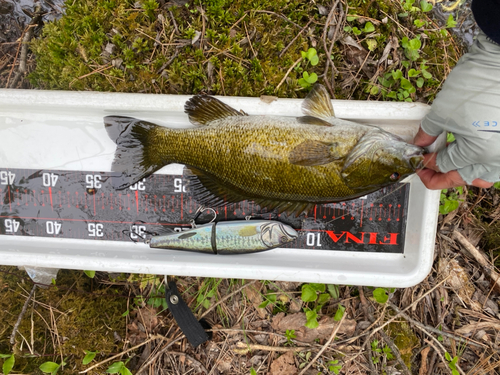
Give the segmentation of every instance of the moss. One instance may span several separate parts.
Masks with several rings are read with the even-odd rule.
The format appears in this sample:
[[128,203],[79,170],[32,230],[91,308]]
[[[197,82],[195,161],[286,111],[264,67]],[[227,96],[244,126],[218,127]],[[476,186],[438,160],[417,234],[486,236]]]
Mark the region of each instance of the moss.
[[[57,285],[45,289],[37,288],[34,297],[36,303],[31,303],[19,326],[15,344],[12,348],[9,343],[10,335],[24,304],[27,293],[32,288],[32,283],[26,273],[15,268],[2,266],[0,270],[0,280],[4,297],[0,301],[0,309],[8,312],[0,323],[0,353],[14,353],[16,357],[14,371],[34,374],[41,373],[38,369],[41,364],[48,361],[60,363],[62,354],[65,359],[70,359],[71,366],[65,369],[61,374],[74,374],[88,366],[82,366],[82,360],[85,355],[84,350],[98,350],[104,355],[121,351],[121,345],[115,341],[114,332],[125,338],[126,318],[122,317],[127,308],[127,298],[121,295],[120,289],[113,288],[105,289],[93,289],[91,280],[80,271],[59,271]],[[27,346],[32,346],[33,355]],[[101,367],[100,374],[105,371]]]
[[406,321],[402,321],[389,324],[387,332],[390,337],[394,340],[394,344],[398,347],[402,358],[404,362],[411,371],[411,361],[415,348],[420,348],[420,342],[418,338],[412,330]]
[[[418,69],[421,62],[427,60],[434,78],[411,94],[410,100],[423,100],[433,97],[448,71],[447,58],[456,61],[461,51],[451,46],[449,34],[441,35],[439,29],[427,31],[428,35],[419,59],[406,68],[389,64],[378,67],[368,62],[360,72],[346,56],[346,47],[337,42],[331,55],[326,57],[322,41],[323,25],[327,17],[319,14],[317,4],[295,0],[235,0],[193,1],[182,7],[161,5],[153,0],[144,0],[139,3],[129,0],[101,0],[96,3],[89,0],[71,0],[66,6],[66,14],[59,20],[46,25],[40,38],[32,43],[37,62],[36,70],[30,75],[31,84],[44,89],[62,89],[182,94],[204,93],[243,96],[276,95],[282,97],[304,97],[308,92],[298,82],[304,70],[322,77],[327,59],[333,57],[336,68],[335,80],[339,84],[334,88],[338,98],[375,99],[391,99],[386,94],[391,90],[398,90],[398,85],[387,90],[377,78],[397,68],[403,68],[406,76],[409,69]],[[367,48],[366,42],[360,42],[367,37],[376,42],[367,61],[375,61],[381,58],[389,37],[396,37],[400,42],[404,36],[402,26],[418,35],[420,31],[412,24],[415,17],[426,17],[422,12],[415,12],[406,17],[397,17],[402,11],[401,5],[387,0],[359,1],[350,0],[349,13],[380,20],[390,14],[387,23],[375,23],[375,31],[367,35],[350,35]],[[287,71],[311,45],[317,49],[320,62],[316,67],[301,62],[292,72]],[[367,18],[348,20],[347,25],[362,29]],[[405,56],[401,46],[396,53],[392,52],[388,57],[397,63],[397,56]],[[302,33],[291,43],[308,21],[312,21],[308,31]],[[317,2],[329,9],[330,1]],[[354,74],[359,82],[344,84],[353,78]],[[374,96],[373,84],[380,88]],[[285,75],[288,79],[277,89]],[[289,48],[280,55],[285,47]]]

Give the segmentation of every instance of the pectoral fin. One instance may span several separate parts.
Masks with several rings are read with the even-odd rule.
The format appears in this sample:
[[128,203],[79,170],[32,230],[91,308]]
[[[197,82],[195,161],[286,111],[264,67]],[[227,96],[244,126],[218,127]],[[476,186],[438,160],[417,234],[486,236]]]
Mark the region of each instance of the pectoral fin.
[[337,153],[338,143],[327,143],[319,141],[307,140],[295,147],[290,153],[289,158],[289,162],[296,165],[305,166],[313,166],[327,164],[342,157],[342,156]]

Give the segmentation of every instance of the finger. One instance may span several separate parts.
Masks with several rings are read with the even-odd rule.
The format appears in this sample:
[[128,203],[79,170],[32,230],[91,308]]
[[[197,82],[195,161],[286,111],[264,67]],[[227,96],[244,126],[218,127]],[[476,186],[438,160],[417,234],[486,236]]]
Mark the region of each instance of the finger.
[[429,135],[423,131],[421,127],[420,127],[414,139],[413,144],[414,144],[418,146],[423,147],[427,146],[431,144],[436,140],[437,136],[433,136]]
[[428,154],[424,154],[424,159],[423,164],[424,168],[432,169],[433,170],[437,172],[440,172],[440,170],[436,163],[436,161],[437,153],[430,153]]
[[423,183],[428,189],[433,190],[438,190],[461,186],[466,185],[465,182],[457,171],[451,171],[447,173],[442,173],[429,169],[424,169],[416,172],[420,178]]
[[472,186],[474,186],[482,188],[489,188],[493,186],[493,183],[479,178],[476,179],[472,181]]

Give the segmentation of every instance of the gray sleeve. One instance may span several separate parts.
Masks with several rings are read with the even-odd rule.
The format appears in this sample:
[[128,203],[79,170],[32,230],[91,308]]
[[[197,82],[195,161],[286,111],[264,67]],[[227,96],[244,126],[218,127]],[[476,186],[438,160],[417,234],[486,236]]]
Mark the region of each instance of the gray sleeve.
[[471,48],[470,52],[462,57],[445,82],[441,91],[436,98],[429,113],[423,120],[421,126],[426,133],[432,136],[439,135],[443,130],[454,134],[456,140],[445,149],[439,152],[436,161],[438,166],[443,173],[456,169],[469,185],[475,178],[481,178],[490,182],[500,181],[500,46],[488,41],[484,34],[480,34]]

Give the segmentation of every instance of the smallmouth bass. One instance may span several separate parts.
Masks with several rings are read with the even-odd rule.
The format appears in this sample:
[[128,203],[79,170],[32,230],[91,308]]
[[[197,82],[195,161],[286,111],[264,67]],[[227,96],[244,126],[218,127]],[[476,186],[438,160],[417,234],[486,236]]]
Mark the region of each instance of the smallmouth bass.
[[183,129],[172,129],[134,118],[119,116],[108,116],[103,119],[108,135],[118,145],[111,170],[122,173],[122,178],[115,188],[124,189],[166,165],[174,162],[184,164],[191,170],[189,187],[199,203],[209,207],[245,200],[252,200],[263,208],[300,213],[317,204],[344,201],[362,196],[394,183],[421,168],[423,160],[423,149],[405,142],[399,137],[374,126],[364,125],[335,118],[331,100],[323,85],[315,85],[302,104],[304,117],[250,116],[227,105],[212,96],[197,95],[186,101],[185,110],[195,128]]

